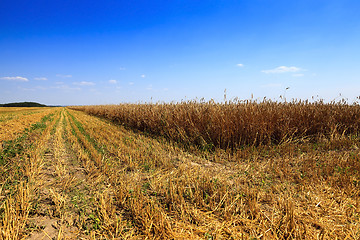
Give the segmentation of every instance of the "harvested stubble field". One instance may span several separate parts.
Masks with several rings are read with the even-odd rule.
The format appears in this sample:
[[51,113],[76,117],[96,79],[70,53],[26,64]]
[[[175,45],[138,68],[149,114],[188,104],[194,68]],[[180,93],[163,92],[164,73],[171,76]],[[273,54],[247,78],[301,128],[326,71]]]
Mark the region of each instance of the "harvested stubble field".
[[[0,194],[0,239],[281,239],[360,239],[360,152],[359,148],[360,106],[356,104],[349,105],[343,102],[328,104],[321,102],[312,103],[306,102],[278,103],[266,101],[259,103],[251,101],[222,103],[192,101],[175,104],[130,104],[43,109],[0,114],[1,123]],[[17,117],[24,120],[21,126],[9,124]]]

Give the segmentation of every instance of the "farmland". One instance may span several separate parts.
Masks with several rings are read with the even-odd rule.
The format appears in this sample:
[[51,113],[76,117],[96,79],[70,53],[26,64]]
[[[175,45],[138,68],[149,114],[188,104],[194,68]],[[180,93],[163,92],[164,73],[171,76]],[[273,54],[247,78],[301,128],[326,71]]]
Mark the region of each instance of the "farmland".
[[258,103],[250,101],[218,103],[189,101],[175,104],[130,104],[57,108],[15,108],[10,111],[0,107],[0,174],[0,239],[221,239],[360,239],[360,137],[360,105],[346,103],[300,102],[280,103],[265,101]]

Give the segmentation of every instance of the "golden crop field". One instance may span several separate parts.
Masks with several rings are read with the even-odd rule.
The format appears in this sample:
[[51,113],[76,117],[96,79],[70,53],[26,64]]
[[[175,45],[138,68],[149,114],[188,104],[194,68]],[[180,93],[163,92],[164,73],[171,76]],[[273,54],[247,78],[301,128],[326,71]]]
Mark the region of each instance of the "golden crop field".
[[50,110],[50,108],[36,108],[14,107],[9,108],[7,107],[0,107],[0,142],[16,138],[16,134],[22,133],[26,128],[30,127],[30,125],[40,121],[42,117],[44,117]]
[[[360,152],[359,147],[360,105],[343,103],[302,102],[278,103],[266,101],[259,103],[250,101],[219,103],[190,101],[176,104],[130,104],[60,108],[48,108],[34,112],[31,110],[0,114],[1,119],[0,180],[0,239],[222,239],[360,239]],[[10,124],[15,119],[22,119],[22,125]]]
[[307,101],[296,101],[284,103],[265,100],[259,103],[252,101],[242,101],[236,100],[223,103],[187,101],[187,102],[164,104],[129,104],[73,107],[73,109],[84,111],[92,115],[104,117],[125,126],[168,138],[189,146],[198,145],[204,148],[211,148],[218,147],[224,149],[236,149],[245,145],[277,144],[293,139],[315,137],[337,133],[349,135],[358,133],[360,129],[360,105],[350,105],[343,102],[325,104],[321,101],[311,103]]

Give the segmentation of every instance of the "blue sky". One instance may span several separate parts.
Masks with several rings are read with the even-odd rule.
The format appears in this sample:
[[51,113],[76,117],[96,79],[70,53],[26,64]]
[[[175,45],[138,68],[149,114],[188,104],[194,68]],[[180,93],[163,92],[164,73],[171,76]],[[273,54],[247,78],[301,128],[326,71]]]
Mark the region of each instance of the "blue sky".
[[123,102],[176,101],[199,98],[223,100],[224,89],[227,89],[227,97],[245,99],[266,97],[277,101],[282,94],[288,99],[301,99],[322,98],[326,100],[339,99],[339,94],[351,101],[360,95],[360,2],[356,0],[304,0],[300,1],[282,0],[222,0],[202,1],[198,0],[152,1],[122,1],[108,0],[96,1],[0,0],[0,103],[19,101],[35,101],[47,104],[66,105],[91,104],[115,104]]

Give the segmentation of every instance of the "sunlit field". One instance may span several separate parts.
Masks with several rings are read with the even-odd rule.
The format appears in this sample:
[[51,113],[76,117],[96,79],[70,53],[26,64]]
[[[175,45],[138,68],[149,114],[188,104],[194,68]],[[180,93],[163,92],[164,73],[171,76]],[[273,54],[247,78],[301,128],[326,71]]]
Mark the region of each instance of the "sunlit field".
[[220,239],[360,239],[360,137],[360,106],[342,101],[329,103],[301,101],[285,102],[264,101],[260,102],[235,100],[222,103],[192,101],[167,104],[128,104],[58,108],[20,109],[0,110],[0,183],[0,239]]

